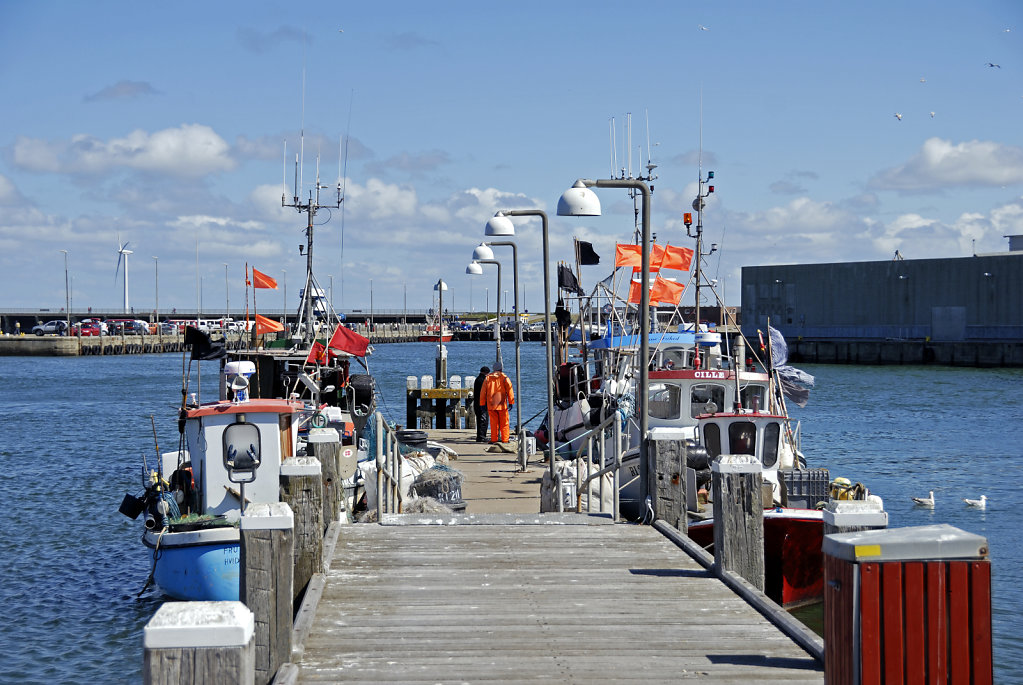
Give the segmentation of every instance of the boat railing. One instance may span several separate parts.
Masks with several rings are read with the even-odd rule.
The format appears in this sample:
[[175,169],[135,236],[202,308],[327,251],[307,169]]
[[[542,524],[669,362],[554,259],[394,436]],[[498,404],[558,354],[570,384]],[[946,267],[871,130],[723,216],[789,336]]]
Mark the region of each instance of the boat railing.
[[382,521],[383,514],[390,514],[401,513],[403,497],[400,485],[402,477],[402,461],[396,429],[388,426],[379,412],[375,416],[376,426],[375,439],[376,443],[374,447],[377,469],[376,487],[377,491],[377,521]]
[[[585,442],[581,444],[576,456],[576,464],[587,464],[586,475],[578,467],[575,472],[576,512],[583,513],[582,496],[586,495],[585,513],[610,513],[616,522],[619,517],[620,468],[622,461],[622,443],[621,418],[618,411],[614,411],[605,420],[585,434]],[[563,475],[559,472],[557,476],[557,491],[562,492]],[[611,512],[605,511],[604,502],[609,493],[611,500]],[[596,493],[591,492],[590,485],[594,479],[598,479],[599,486]],[[606,474],[611,474],[611,483],[607,484]],[[596,470],[591,470],[594,462],[600,467]],[[611,435],[610,442],[607,434],[610,429]]]

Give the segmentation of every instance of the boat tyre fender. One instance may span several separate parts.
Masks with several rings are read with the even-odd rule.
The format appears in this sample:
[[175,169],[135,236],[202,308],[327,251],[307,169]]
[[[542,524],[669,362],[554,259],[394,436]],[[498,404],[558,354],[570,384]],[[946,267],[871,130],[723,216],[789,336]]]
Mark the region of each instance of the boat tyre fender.
[[367,374],[352,374],[349,378],[350,385],[353,393],[353,406],[365,405],[367,407],[372,407],[374,399],[374,380],[372,376]]

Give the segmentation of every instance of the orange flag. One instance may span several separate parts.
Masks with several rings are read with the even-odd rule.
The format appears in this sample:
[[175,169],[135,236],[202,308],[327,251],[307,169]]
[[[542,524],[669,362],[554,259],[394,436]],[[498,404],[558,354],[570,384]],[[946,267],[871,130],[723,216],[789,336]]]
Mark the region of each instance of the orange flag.
[[279,322],[264,316],[256,314],[255,317],[255,327],[257,335],[272,332],[284,331],[284,326]]
[[640,289],[640,281],[632,280],[630,283],[630,287],[628,299],[628,303],[633,303],[640,304],[642,293]]
[[641,260],[642,254],[640,245],[622,244],[616,244],[615,263],[615,267],[626,266],[641,267]]
[[689,248],[673,246],[668,245],[664,249],[663,258],[660,265],[660,268],[680,270],[686,271],[690,269],[694,251]]
[[253,267],[252,272],[253,288],[277,289],[277,281],[273,278],[259,271]]
[[674,305],[678,303],[684,289],[684,285],[666,280],[658,276],[651,290],[650,301]]

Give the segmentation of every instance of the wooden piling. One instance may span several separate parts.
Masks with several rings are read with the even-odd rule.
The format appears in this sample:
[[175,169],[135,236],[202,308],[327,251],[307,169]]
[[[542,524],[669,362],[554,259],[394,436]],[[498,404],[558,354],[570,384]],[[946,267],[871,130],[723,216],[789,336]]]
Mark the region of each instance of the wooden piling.
[[293,599],[297,599],[313,575],[323,571],[323,536],[325,528],[323,521],[323,481],[320,462],[314,457],[293,457],[283,460],[281,467],[281,498],[292,510],[295,522],[294,537],[294,556]]
[[322,523],[321,537],[327,526],[333,521],[339,520],[343,495],[343,489],[342,478],[339,473],[342,447],[338,432],[332,428],[315,428],[310,430],[307,445],[309,454],[320,462],[322,481]]
[[240,553],[241,576],[240,597],[253,614],[255,627],[255,678],[254,685],[265,685],[271,681],[278,668],[290,659],[292,634],[293,592],[294,518],[290,507],[283,502],[273,503],[257,503],[249,506],[240,521],[241,548]]
[[197,685],[201,683],[219,683],[245,685],[253,683],[255,675],[254,613],[237,601],[217,602],[168,602],[160,606],[143,630],[144,652],[143,678],[147,685]]
[[688,534],[688,527],[686,509],[686,449],[681,437],[667,433],[662,429],[653,429],[648,444],[648,449],[653,458],[656,482],[656,495],[653,502],[656,518],[663,520],[684,534]]
[[764,591],[764,537],[763,524],[762,467],[755,457],[747,455],[721,455],[712,464],[712,482],[715,564],[720,570],[731,571],[744,578],[759,590]]

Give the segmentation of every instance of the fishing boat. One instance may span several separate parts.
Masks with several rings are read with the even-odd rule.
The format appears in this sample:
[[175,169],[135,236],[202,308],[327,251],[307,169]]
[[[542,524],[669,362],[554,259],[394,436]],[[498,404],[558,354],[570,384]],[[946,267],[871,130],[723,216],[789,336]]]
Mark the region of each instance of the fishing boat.
[[[703,258],[702,217],[705,182],[701,175],[698,198],[692,205],[697,212],[694,259],[695,316],[688,322],[680,319],[677,306],[666,323],[654,314],[648,338],[648,357],[641,360],[637,310],[617,298],[605,279],[585,301],[608,303],[579,313],[579,320],[608,324],[609,334],[580,348],[581,361],[570,360],[563,351],[555,385],[556,404],[549,424],[558,455],[565,460],[591,459],[583,452],[593,438],[605,441],[604,458],[621,452],[619,497],[623,516],[646,521],[651,513],[642,497],[639,411],[646,411],[650,439],[680,440],[684,448],[688,525],[691,537],[705,547],[713,544],[713,522],[706,496],[711,477],[711,461],[724,454],[744,454],[756,457],[772,493],[764,501],[764,541],[766,593],[781,605],[789,607],[821,600],[824,592],[821,550],[824,525],[821,509],[832,496],[845,499],[872,499],[880,509],[884,504],[860,484],[843,484],[845,479],[831,480],[827,468],[809,468],[800,447],[800,428],[790,420],[786,399],[805,404],[813,377],[787,365],[784,338],[768,325],[768,339],[746,340],[732,321],[706,322],[700,314],[701,291],[714,294],[719,312],[727,312],[712,283],[703,282],[700,264]],[[595,436],[592,431],[617,412],[622,425],[620,445],[608,445],[614,438],[610,430]],[[647,395],[640,397],[639,378],[642,365],[648,368]]]
[[418,341],[435,343],[442,342],[449,342],[453,339],[453,334],[446,326],[442,328],[441,324],[435,323],[428,323],[424,333],[418,336]]
[[[345,327],[317,285],[312,268],[314,214],[320,206],[318,176],[316,197],[299,203],[297,187],[292,206],[308,215],[306,281],[295,328],[272,340],[263,340],[248,349],[229,351],[208,333],[192,327],[186,328],[184,344],[191,359],[182,376],[181,403],[177,418],[179,448],[161,455],[155,470],[144,469],[142,494],[126,494],[119,510],[127,516],[143,519],[143,543],[152,559],[150,578],[166,595],[183,600],[239,600],[240,550],[239,522],[250,504],[280,502],[281,477],[290,458],[314,455],[313,443],[336,442],[344,472],[354,475],[360,449],[359,438],[375,408],[375,385],[365,360],[371,349],[366,338]],[[198,391],[189,393],[192,362],[220,361],[214,401],[205,401]],[[356,487],[352,481],[346,481],[344,510],[352,511]],[[328,339],[316,340],[316,331],[334,331]],[[336,206],[341,204],[340,185]]]

